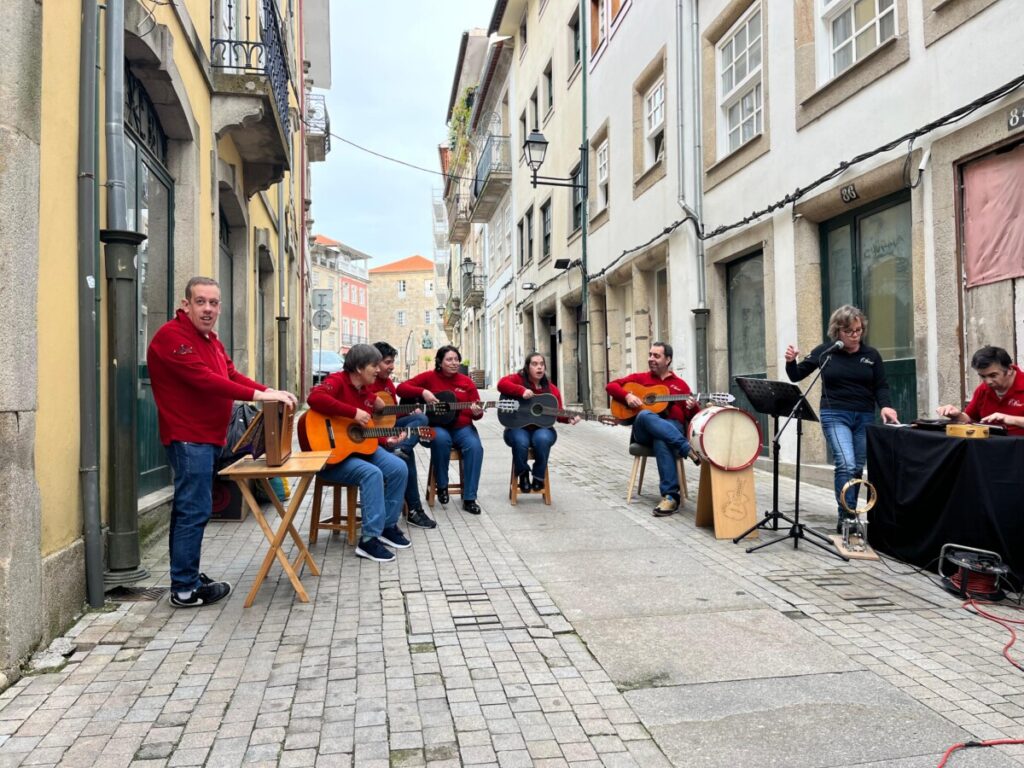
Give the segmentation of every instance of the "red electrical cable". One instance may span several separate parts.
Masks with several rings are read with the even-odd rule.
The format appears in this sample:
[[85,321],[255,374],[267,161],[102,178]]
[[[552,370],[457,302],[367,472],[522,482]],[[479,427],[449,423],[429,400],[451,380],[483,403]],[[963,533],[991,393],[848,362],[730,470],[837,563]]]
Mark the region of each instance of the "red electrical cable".
[[971,747],[988,747],[1000,745],[1009,745],[1024,744],[1024,739],[999,739],[977,742],[965,742],[953,745],[947,750],[937,768],[943,768],[946,764],[950,756],[956,751]]
[[[963,603],[962,607],[975,613],[980,616],[1000,625],[1009,631],[1011,638],[1003,648],[1003,656],[1017,669],[1024,671],[1024,667],[1009,655],[1009,649],[1016,643],[1017,635],[1012,625],[1024,625],[1024,620],[1018,619],[1017,620],[999,616],[989,613],[982,609],[979,605],[993,605],[993,603],[981,602],[971,599]],[[1021,606],[1008,606],[1016,610],[1022,610]]]

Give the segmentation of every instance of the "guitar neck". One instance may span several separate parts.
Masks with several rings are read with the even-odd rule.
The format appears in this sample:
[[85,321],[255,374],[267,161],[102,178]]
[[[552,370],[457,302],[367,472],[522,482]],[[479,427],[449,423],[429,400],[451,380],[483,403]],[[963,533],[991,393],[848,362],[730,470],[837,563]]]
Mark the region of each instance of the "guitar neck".
[[679,394],[657,395],[653,396],[652,400],[655,402],[666,402],[687,401],[685,400],[696,401],[701,398],[701,393],[692,393],[690,394]]
[[392,437],[397,436],[404,432],[408,431],[408,429],[395,427],[389,428],[374,427],[370,428],[360,428],[360,433],[363,438],[371,438]]
[[471,402],[463,402],[447,403],[443,410],[463,410],[478,405],[485,409],[494,407],[497,403],[493,401],[485,402],[478,402],[475,401]]
[[420,404],[406,404],[404,405],[395,405],[385,406],[384,408],[376,412],[385,415],[401,415],[413,413],[415,410],[423,408]]

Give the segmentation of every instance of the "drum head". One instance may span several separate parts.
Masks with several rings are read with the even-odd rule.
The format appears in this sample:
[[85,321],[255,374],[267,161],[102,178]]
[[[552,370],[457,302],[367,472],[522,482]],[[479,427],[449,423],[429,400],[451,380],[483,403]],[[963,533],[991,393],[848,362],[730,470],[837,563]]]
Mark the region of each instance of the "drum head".
[[761,439],[760,428],[756,420],[746,412],[734,407],[709,407],[699,412],[690,422],[690,443],[699,455],[717,468],[730,471],[745,469],[754,463],[761,451]]

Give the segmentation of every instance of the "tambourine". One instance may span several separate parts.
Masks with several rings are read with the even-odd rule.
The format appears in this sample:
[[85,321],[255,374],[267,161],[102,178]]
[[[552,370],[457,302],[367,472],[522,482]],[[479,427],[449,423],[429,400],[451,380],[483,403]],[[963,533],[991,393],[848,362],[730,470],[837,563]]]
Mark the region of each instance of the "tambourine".
[[[873,484],[868,481],[859,478],[855,478],[847,482],[842,489],[839,496],[839,502],[842,507],[848,514],[857,516],[864,515],[873,508],[877,500],[877,493]],[[863,485],[867,490],[867,497],[863,506],[859,505],[855,509],[851,509],[848,505],[845,498],[847,491],[857,485]]]

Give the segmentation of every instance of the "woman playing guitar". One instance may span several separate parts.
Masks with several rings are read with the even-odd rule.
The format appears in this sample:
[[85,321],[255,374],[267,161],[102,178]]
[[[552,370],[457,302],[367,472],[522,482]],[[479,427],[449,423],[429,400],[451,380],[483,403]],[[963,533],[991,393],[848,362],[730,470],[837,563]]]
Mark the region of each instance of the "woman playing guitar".
[[[504,441],[512,450],[514,468],[521,492],[543,491],[550,449],[558,437],[553,427],[529,425],[524,427],[508,428],[504,431]],[[556,397],[558,410],[562,408],[562,399],[558,388],[547,380],[545,359],[542,354],[534,352],[528,356],[522,370],[502,378],[497,385],[499,393],[524,400],[532,399],[537,394],[547,393]],[[535,458],[532,474],[533,478],[531,483],[528,454],[531,447]],[[574,424],[580,420],[577,415],[571,418],[559,417],[560,422]]]
[[[362,536],[355,549],[358,556],[381,562],[394,561],[394,555],[385,545],[401,549],[411,545],[398,525],[408,475],[405,462],[378,446],[371,456],[352,455],[338,463],[329,466],[319,473],[326,481],[359,486],[362,503]],[[377,397],[370,389],[376,378],[381,355],[377,349],[367,344],[356,344],[346,354],[343,370],[332,374],[310,392],[307,401],[312,409],[326,416],[353,420],[363,427],[369,425]],[[403,435],[387,438],[389,446],[402,442]]]
[[458,410],[454,423],[447,427],[435,426],[436,434],[431,443],[431,459],[436,480],[438,501],[442,504],[449,502],[448,477],[450,452],[453,445],[461,451],[465,475],[463,479],[463,509],[470,514],[481,514],[481,509],[476,500],[483,459],[483,447],[473,421],[481,418],[484,412],[477,389],[472,379],[460,373],[461,355],[458,349],[450,344],[437,349],[434,371],[426,371],[399,385],[396,390],[402,398],[419,399],[428,404],[438,403],[436,392],[451,391],[459,403],[472,403],[471,407]]

